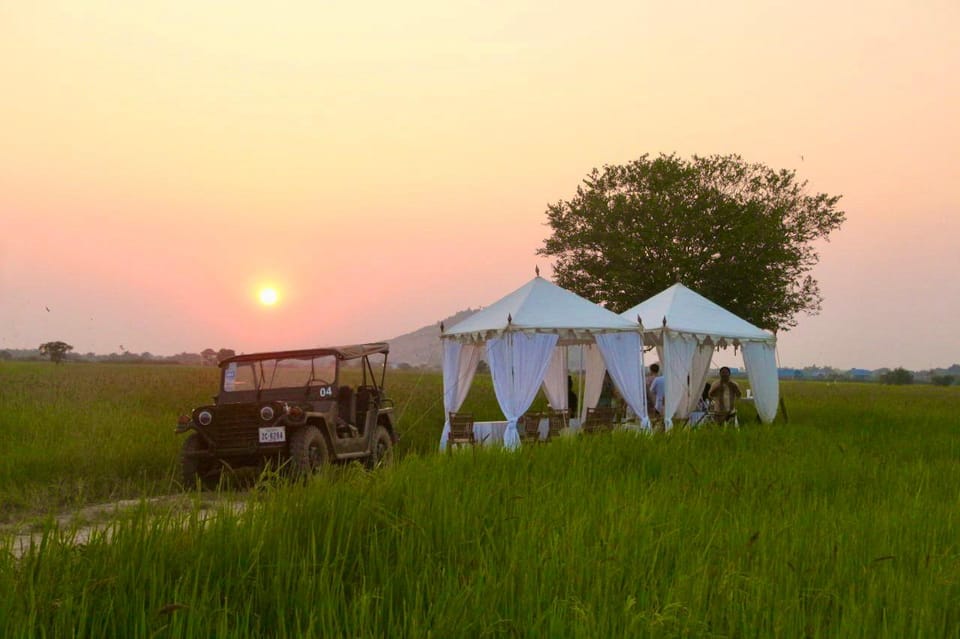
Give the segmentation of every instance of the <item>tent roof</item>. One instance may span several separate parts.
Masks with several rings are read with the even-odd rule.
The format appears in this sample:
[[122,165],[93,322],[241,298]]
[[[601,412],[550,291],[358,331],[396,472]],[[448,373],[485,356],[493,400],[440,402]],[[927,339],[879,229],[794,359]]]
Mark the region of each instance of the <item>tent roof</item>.
[[666,328],[670,330],[710,337],[715,341],[723,338],[745,341],[762,341],[775,342],[776,338],[772,333],[759,328],[679,283],[677,283],[620,315],[635,322],[639,316],[645,329],[645,333],[662,331],[664,318],[666,318]]
[[560,333],[565,331],[602,332],[637,331],[636,323],[622,317],[538,276],[511,293],[446,330],[443,337],[463,337],[480,334],[484,336],[509,330],[535,330]]

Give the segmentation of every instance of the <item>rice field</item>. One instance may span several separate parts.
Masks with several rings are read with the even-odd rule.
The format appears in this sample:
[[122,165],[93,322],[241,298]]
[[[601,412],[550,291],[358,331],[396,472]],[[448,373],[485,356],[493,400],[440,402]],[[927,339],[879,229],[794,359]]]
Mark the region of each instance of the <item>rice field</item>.
[[[225,494],[215,518],[198,495],[175,507],[145,502],[80,544],[71,542],[69,527],[50,527],[22,559],[0,551],[0,636],[143,637],[352,636],[469,637],[744,636],[853,637],[960,636],[960,439],[956,414],[960,389],[817,383],[784,384],[791,422],[640,437],[626,433],[563,440],[511,453],[495,450],[435,453],[442,419],[440,375],[413,372],[389,375],[388,387],[397,401],[403,459],[394,467],[370,473],[351,467],[330,470],[303,486],[267,478],[252,490]],[[0,365],[0,502],[7,519],[105,500],[171,493],[179,440],[171,433],[177,414],[207,400],[215,387],[215,371],[177,367]],[[491,420],[499,416],[488,381],[480,378],[464,409]]]

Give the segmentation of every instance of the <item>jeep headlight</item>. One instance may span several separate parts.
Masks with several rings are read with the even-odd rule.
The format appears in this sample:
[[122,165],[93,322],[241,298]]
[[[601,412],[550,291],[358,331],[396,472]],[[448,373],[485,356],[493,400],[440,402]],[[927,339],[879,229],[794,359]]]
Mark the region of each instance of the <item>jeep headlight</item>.
[[197,417],[198,423],[203,426],[209,426],[212,422],[213,416],[211,412],[204,410],[199,413]]
[[275,415],[274,409],[270,406],[265,406],[261,408],[260,413],[261,419],[265,421],[272,421]]

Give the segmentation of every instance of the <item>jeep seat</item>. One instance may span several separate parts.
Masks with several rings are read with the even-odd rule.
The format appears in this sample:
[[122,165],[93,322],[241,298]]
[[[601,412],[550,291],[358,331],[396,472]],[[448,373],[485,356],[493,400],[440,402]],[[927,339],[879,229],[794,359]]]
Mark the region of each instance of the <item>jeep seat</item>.
[[355,424],[356,415],[355,414],[355,402],[356,398],[353,391],[352,387],[345,385],[339,387],[338,392],[338,416],[342,419],[350,424]]
[[357,423],[356,426],[362,431],[365,429],[367,413],[370,407],[372,393],[369,386],[359,386],[356,395],[356,407],[355,405]]

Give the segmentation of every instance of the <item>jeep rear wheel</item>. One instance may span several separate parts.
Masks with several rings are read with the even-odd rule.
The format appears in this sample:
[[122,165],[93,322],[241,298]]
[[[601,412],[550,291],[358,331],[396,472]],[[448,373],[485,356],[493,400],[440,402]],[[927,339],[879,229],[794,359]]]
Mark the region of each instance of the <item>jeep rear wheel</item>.
[[307,477],[315,473],[324,465],[330,462],[330,453],[326,441],[320,430],[315,426],[306,426],[292,435],[290,442],[290,458],[293,474],[302,477]]
[[216,487],[219,481],[219,474],[216,470],[216,462],[196,455],[206,449],[206,445],[198,433],[193,433],[187,437],[182,446],[180,458],[183,488],[188,491],[195,488],[199,482],[202,489],[212,489]]
[[373,449],[370,458],[370,467],[372,468],[391,465],[393,461],[393,440],[388,430],[382,426],[377,426],[374,437],[373,444]]

